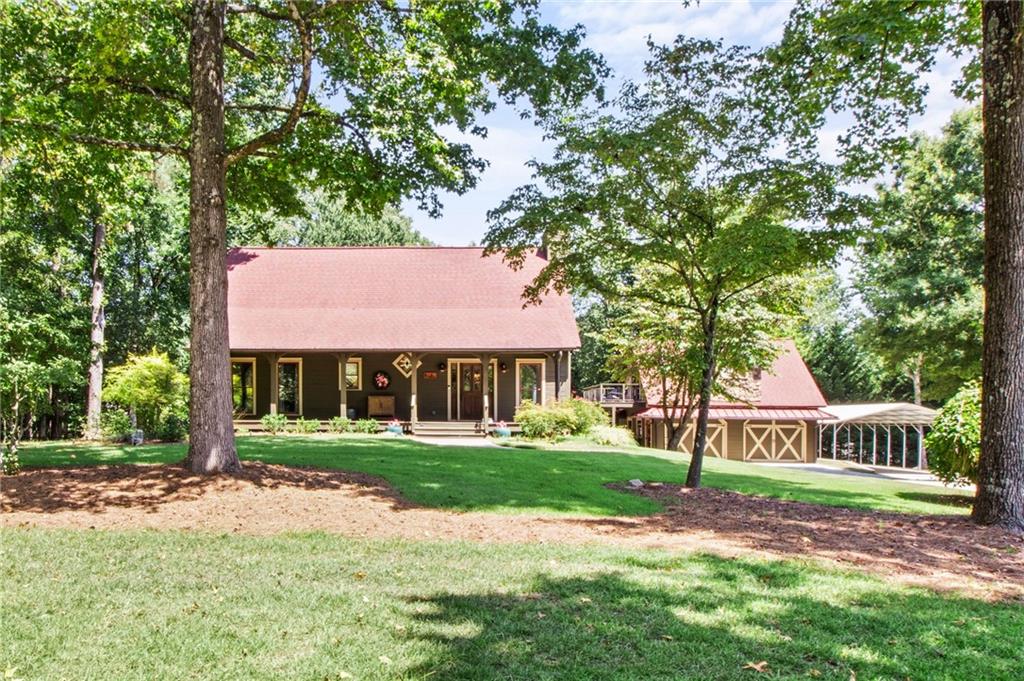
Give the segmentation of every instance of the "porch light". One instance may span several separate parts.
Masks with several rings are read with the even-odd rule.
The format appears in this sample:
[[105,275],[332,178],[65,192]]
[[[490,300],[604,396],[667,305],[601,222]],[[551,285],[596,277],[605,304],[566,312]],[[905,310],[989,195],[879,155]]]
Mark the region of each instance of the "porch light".
[[504,362],[503,362],[499,364],[499,368],[501,372],[502,373],[506,373],[508,368],[506,363]]
[[444,373],[446,370],[446,363],[442,362],[438,364],[438,369],[440,373]]

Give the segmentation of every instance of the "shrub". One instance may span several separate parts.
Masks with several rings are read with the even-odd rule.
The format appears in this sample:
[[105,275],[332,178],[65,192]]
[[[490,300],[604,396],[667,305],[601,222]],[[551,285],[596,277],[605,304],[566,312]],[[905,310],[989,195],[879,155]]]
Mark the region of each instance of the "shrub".
[[604,425],[599,425],[591,428],[586,434],[587,438],[594,442],[595,444],[616,447],[635,447],[637,443],[633,433],[627,428]]
[[127,440],[132,429],[130,417],[124,410],[114,408],[102,412],[100,420],[100,427],[101,433],[104,439],[120,442]]
[[327,426],[329,431],[333,433],[345,433],[352,432],[353,428],[352,422],[346,417],[337,416],[331,418],[328,422]]
[[929,469],[947,484],[961,482],[977,482],[980,451],[981,427],[981,389],[978,382],[974,381],[966,384],[942,407],[926,439]]
[[535,439],[552,439],[558,437],[572,435],[583,435],[596,426],[607,425],[609,420],[602,407],[594,403],[584,400],[575,398],[538,406],[531,402],[525,402],[517,409],[515,417],[520,426],[525,437]]
[[294,423],[294,430],[298,433],[308,434],[317,432],[321,424],[319,420],[313,419],[307,419],[299,417]]
[[188,395],[189,390],[188,377],[177,369],[166,354],[154,352],[147,355],[129,355],[125,364],[114,367],[108,371],[103,391],[103,401],[117,405],[129,413],[135,413],[137,427],[148,434],[157,434],[161,432],[164,423],[172,414],[183,421],[187,421]]
[[287,417],[282,414],[266,414],[259,420],[265,431],[272,435],[278,434],[284,431],[287,425],[288,421]]
[[156,434],[158,438],[164,441],[178,441],[183,440],[188,433],[189,429],[189,419],[173,413],[167,416],[161,423],[159,428]]
[[379,430],[379,425],[377,421],[373,419],[360,419],[355,422],[354,427],[356,432],[364,434],[376,434]]

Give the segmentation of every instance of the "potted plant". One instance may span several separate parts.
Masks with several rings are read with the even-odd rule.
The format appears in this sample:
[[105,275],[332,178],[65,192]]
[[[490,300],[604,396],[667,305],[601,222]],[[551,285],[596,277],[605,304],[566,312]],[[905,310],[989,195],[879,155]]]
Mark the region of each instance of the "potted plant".
[[505,421],[499,421],[495,424],[493,432],[496,437],[506,438],[511,436],[511,430],[508,426]]
[[386,431],[400,436],[403,432],[403,428],[401,422],[396,418],[395,418],[388,422],[386,427]]

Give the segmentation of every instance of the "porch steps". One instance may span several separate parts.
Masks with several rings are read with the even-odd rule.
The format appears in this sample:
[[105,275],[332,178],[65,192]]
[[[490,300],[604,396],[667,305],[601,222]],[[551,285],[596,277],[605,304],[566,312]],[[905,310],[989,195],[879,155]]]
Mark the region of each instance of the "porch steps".
[[419,421],[411,429],[413,434],[430,437],[483,437],[482,426],[480,422],[462,421]]

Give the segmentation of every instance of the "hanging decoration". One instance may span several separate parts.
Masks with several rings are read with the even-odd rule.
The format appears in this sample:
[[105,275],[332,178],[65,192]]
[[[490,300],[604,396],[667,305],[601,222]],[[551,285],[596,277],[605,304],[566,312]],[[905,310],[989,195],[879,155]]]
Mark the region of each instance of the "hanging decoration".
[[391,376],[385,371],[381,370],[373,373],[373,381],[374,385],[377,390],[385,390],[390,386],[391,380]]

